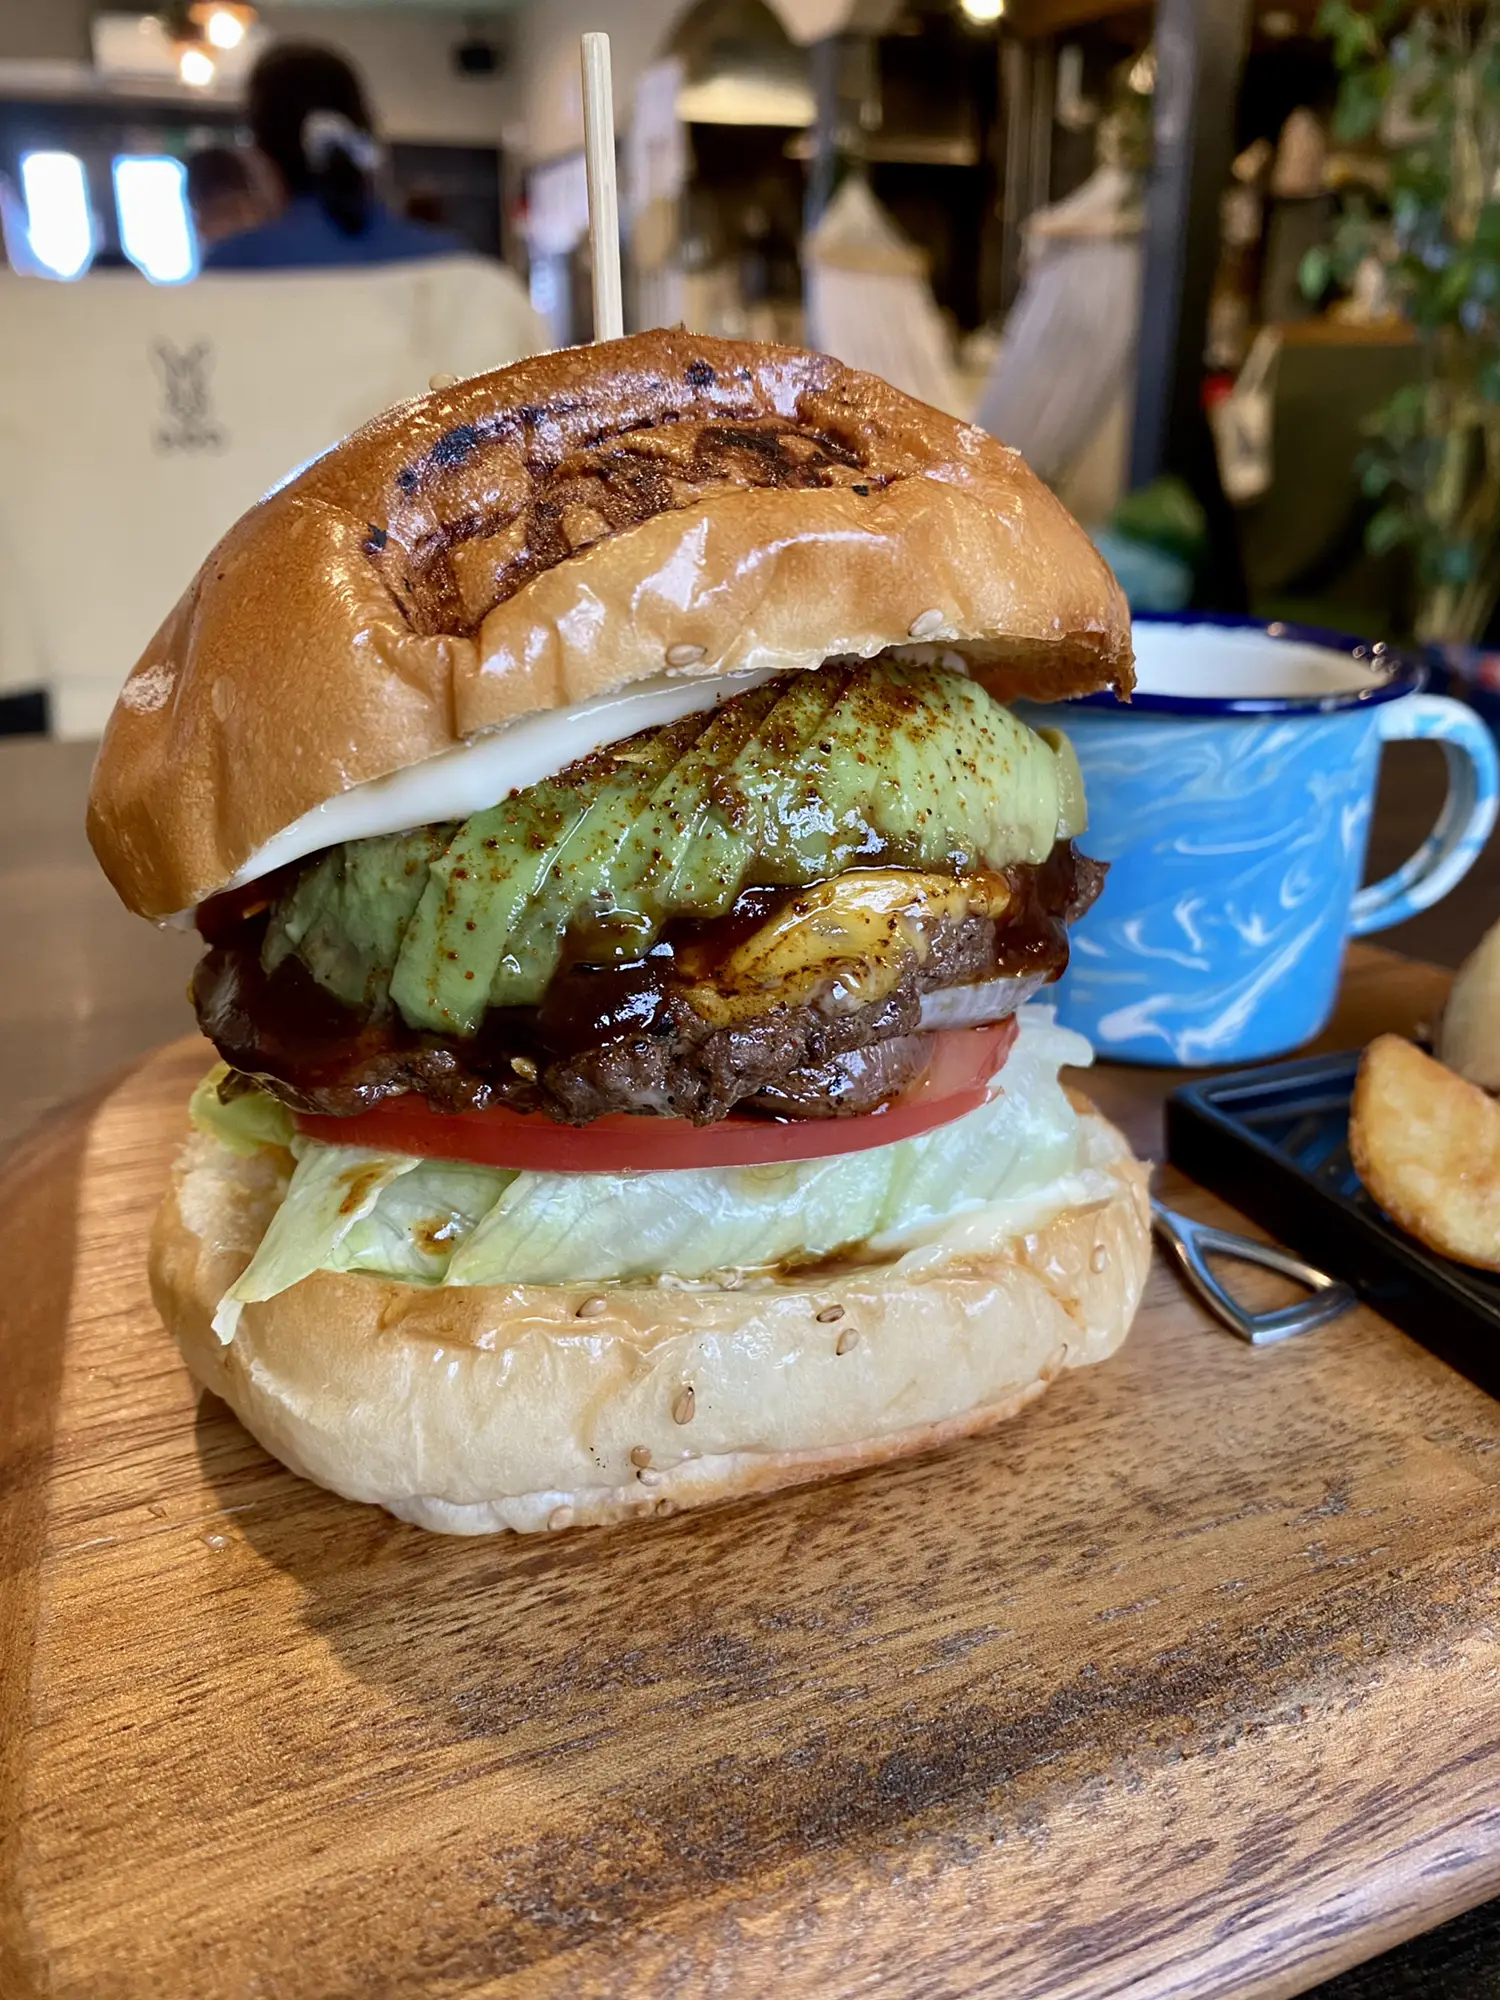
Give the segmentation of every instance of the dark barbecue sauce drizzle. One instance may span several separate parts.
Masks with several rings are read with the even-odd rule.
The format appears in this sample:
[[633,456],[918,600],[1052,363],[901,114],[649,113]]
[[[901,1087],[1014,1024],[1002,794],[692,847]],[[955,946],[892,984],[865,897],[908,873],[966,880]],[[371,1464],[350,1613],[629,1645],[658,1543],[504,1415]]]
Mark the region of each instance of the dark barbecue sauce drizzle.
[[1068,960],[1066,925],[1095,899],[1105,871],[1063,841],[1043,864],[1008,870],[1013,898],[1003,919],[954,919],[941,930],[920,980],[914,971],[903,992],[831,1025],[810,1006],[773,1008],[753,1025],[715,1032],[694,1013],[682,989],[754,932],[795,891],[748,889],[729,915],[711,923],[679,922],[642,959],[601,965],[575,953],[565,958],[538,1007],[490,1010],[474,1038],[450,1040],[412,1030],[395,1014],[364,1016],[327,994],[294,957],[267,976],[259,958],[270,905],[290,883],[269,879],[202,905],[197,923],[210,949],[195,971],[191,991],[201,1025],[225,1060],[298,1108],[351,1116],[396,1093],[414,1091],[440,1111],[480,1109],[502,1102],[575,1123],[621,1108],[673,1112],[706,1122],[828,1053],[913,1033],[920,992],[1006,975],[1060,975]]

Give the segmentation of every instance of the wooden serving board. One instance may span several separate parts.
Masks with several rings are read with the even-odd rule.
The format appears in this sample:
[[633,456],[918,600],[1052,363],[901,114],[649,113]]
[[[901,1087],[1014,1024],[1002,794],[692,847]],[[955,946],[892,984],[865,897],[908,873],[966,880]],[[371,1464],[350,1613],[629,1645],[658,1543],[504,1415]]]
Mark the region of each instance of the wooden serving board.
[[[148,1304],[143,1239],[203,1046],[185,1041],[32,1135],[7,1169],[0,1206],[3,1621],[0,1625],[0,1994],[160,2000],[436,1995],[1283,1995],[1492,1893],[1500,1881],[1500,1408],[1367,1311],[1288,1347],[1255,1353],[1214,1328],[1158,1266],[1137,1331],[1117,1360],[1071,1377],[993,1439],[849,1480],[639,1528],[469,1542],[434,1538],[313,1489],[269,1462],[218,1404],[199,1402]],[[1362,952],[1337,1039],[1410,1023],[1440,997],[1441,975]],[[1096,1093],[1150,1142],[1162,1080],[1101,1071]],[[1205,1217],[1228,1212],[1167,1176],[1167,1198]]]

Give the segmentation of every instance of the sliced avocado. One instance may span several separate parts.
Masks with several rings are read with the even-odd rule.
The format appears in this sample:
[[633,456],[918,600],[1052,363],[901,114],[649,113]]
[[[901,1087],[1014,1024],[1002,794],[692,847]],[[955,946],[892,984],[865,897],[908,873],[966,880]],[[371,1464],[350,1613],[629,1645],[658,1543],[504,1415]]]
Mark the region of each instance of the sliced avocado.
[[704,732],[659,785],[630,837],[628,874],[615,889],[622,904],[659,923],[666,911],[704,917],[720,914],[733,903],[754,852],[752,830],[734,809],[727,778],[755,741],[761,724],[777,705],[779,682],[770,682],[716,711]]
[[[535,894],[513,912],[490,995],[492,1006],[537,1004],[557,964],[564,934],[575,927],[586,936],[585,955],[597,962],[634,958],[650,945],[658,924],[620,905],[617,894],[621,853],[655,786],[673,768],[693,732],[679,726],[640,737],[595,761],[608,769],[587,812],[573,824],[551,853]],[[702,716],[687,719],[702,729]]]
[[1088,821],[1084,782],[1076,752],[1068,736],[1058,728],[1046,727],[1036,732],[1056,756],[1059,788],[1059,811],[1057,835],[1059,839],[1074,839],[1087,831]]
[[444,1034],[474,1034],[486,1009],[510,927],[523,905],[536,893],[555,848],[592,802],[587,791],[553,781],[470,817],[429,872],[428,883],[403,940],[391,982],[391,997],[409,1025]]
[[725,772],[718,788],[722,815],[738,827],[754,857],[754,880],[759,884],[799,886],[827,874],[838,865],[823,804],[797,777],[798,766],[824,732],[856,669],[830,666],[815,673],[797,673],[776,684],[780,695],[735,763]]
[[843,867],[859,855],[877,855],[901,867],[961,871],[1044,860],[1058,837],[1058,790],[1055,758],[1036,736],[972,682],[959,675],[894,664],[854,677],[815,745],[800,761],[796,773],[808,796],[820,800]]
[[428,885],[430,864],[440,857],[457,828],[444,824],[351,842],[326,851],[302,872],[290,894],[278,904],[263,947],[262,962],[268,972],[295,950],[318,983],[349,1006],[379,1010],[387,1003],[392,971],[413,915]]
[[804,886],[864,864],[953,873],[1039,861],[1083,823],[1081,779],[1065,737],[1031,732],[966,676],[880,659],[782,676],[719,706],[611,747],[459,824],[345,844],[317,859],[273,912],[264,949],[268,965],[295,951],[321,983],[354,1006],[395,1005],[409,1025],[445,1035],[472,1035],[489,1007],[539,1003],[564,949],[595,962],[640,956],[674,917],[722,915],[747,885]]

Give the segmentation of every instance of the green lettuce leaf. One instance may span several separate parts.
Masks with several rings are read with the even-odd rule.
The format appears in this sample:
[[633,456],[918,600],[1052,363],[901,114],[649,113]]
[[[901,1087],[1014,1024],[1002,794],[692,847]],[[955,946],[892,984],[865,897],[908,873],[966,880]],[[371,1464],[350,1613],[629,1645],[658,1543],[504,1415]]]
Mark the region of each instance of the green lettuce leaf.
[[1088,1063],[1088,1044],[1051,1024],[1050,1010],[1030,1009],[992,1100],[939,1130],[865,1152],[778,1165],[617,1175],[515,1172],[297,1140],[298,1163],[286,1195],[250,1265],[222,1302],[214,1323],[223,1340],[231,1340],[243,1303],[270,1298],[320,1269],[369,1273],[422,1284],[565,1283],[704,1278],[820,1257],[871,1239],[883,1254],[921,1243],[961,1215],[1036,1194],[1080,1171],[1079,1121],[1058,1080],[1059,1065]]
[[323,1268],[340,1269],[340,1250],[350,1231],[372,1213],[383,1192],[397,1179],[412,1172],[422,1163],[413,1156],[381,1153],[368,1149],[305,1143],[287,1191],[249,1265],[222,1300],[214,1317],[214,1330],[225,1344],[232,1340],[244,1304],[269,1299]]
[[516,1174],[462,1162],[423,1159],[409,1172],[382,1189],[373,1209],[345,1233],[337,1249],[336,1269],[372,1272],[415,1283],[438,1284],[446,1277],[454,1254],[496,1204]]
[[1034,1048],[1006,1069],[1004,1091],[978,1110],[930,1133],[859,1153],[777,1165],[625,1175],[519,1174],[450,1262],[446,1282],[455,1285],[643,1280],[666,1274],[693,1281],[723,1270],[765,1268],[793,1259],[822,1257],[874,1237],[891,1249],[971,1208],[1031,1191],[1074,1169],[1077,1157],[1077,1118],[1056,1080],[1056,1060],[1040,1063]]
[[231,1074],[229,1066],[221,1062],[214,1065],[196,1087],[188,1105],[192,1125],[241,1157],[252,1154],[264,1146],[290,1147],[295,1136],[291,1111],[263,1090],[249,1089],[224,1101],[220,1095],[220,1087]]

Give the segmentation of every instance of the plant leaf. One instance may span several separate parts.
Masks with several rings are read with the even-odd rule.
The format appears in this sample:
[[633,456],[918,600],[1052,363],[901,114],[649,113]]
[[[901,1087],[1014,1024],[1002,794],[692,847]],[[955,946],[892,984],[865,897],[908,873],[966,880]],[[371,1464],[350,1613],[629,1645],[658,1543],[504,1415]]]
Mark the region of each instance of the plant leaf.
[[1387,459],[1369,453],[1363,454],[1359,463],[1361,490],[1366,497],[1373,500],[1382,498],[1394,481],[1395,471]]
[[1473,261],[1467,256],[1456,258],[1444,273],[1438,287],[1435,304],[1444,319],[1456,318],[1460,307],[1470,294],[1475,272]]
[[1329,248],[1315,244],[1305,252],[1299,267],[1299,286],[1304,297],[1312,301],[1319,301],[1327,291],[1332,278],[1332,258]]
[[1366,547],[1373,556],[1380,557],[1413,538],[1414,526],[1406,508],[1398,503],[1383,508],[1373,516],[1366,527],[1365,536]]
[[1334,120],[1334,134],[1345,143],[1353,143],[1369,137],[1378,127],[1389,87],[1389,73],[1385,65],[1359,67],[1346,73],[1340,89]]
[[1419,383],[1407,383],[1394,392],[1386,404],[1373,420],[1372,427],[1378,435],[1384,435],[1398,448],[1421,435],[1425,426],[1426,404],[1426,387]]

